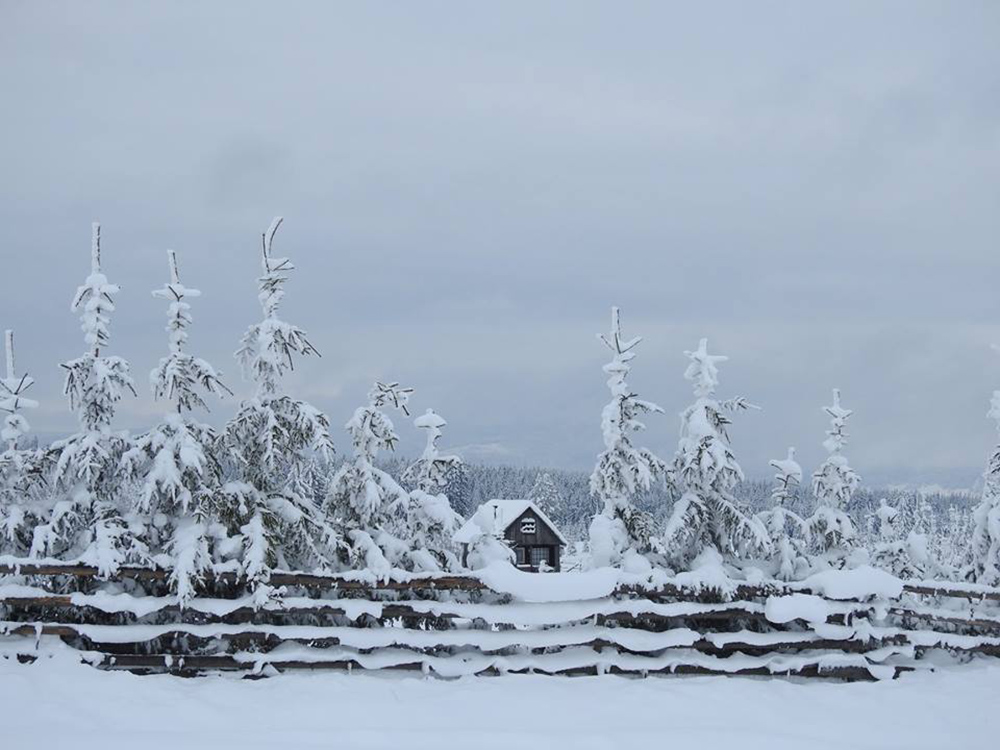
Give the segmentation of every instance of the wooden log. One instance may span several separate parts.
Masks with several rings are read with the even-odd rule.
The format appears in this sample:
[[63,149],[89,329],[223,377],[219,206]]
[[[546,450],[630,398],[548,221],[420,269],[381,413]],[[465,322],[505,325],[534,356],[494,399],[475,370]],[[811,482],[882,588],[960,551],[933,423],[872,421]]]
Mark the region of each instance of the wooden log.
[[940,622],[970,627],[989,629],[1000,629],[1000,620],[994,619],[953,616],[930,612],[921,612],[903,608],[893,607],[888,610],[889,614],[899,617],[923,620],[933,622]]
[[169,577],[170,571],[159,569],[154,569],[123,567],[115,575],[102,579],[99,575],[99,571],[96,567],[83,565],[55,564],[40,564],[27,563],[18,565],[0,565],[0,575],[49,576],[66,576],[84,578],[93,578],[103,580],[126,579],[151,580],[165,580]]
[[[344,590],[461,590],[472,591],[489,590],[485,583],[471,575],[459,575],[417,578],[406,581],[387,581],[367,582],[335,575],[323,575],[274,571],[268,580],[268,584]],[[622,586],[614,592],[615,596],[627,597],[638,595],[656,600],[669,599],[721,601],[733,598],[756,599],[793,593],[817,593],[798,586],[785,585],[775,582],[762,585],[739,584],[728,594],[710,589],[696,591],[670,584],[651,589],[639,586]],[[101,579],[97,567],[77,564],[49,564],[26,561],[20,564],[0,564],[0,575],[68,576]],[[935,585],[920,583],[904,583],[904,592],[924,595],[1000,601],[1000,589],[974,591],[949,587],[946,583]],[[166,580],[170,574],[169,569],[124,567],[107,579]],[[214,582],[228,584],[242,584],[246,581],[234,573],[221,573],[211,578]]]
[[[491,666],[476,673],[480,676],[495,676],[505,674],[539,674],[569,676],[590,675],[604,673],[626,676],[644,676],[651,675],[674,676],[783,677],[817,678],[850,681],[876,681],[875,677],[865,667],[855,666],[822,668],[818,665],[808,665],[798,669],[773,671],[766,667],[756,667],[733,670],[714,669],[710,667],[680,664],[670,667],[647,669],[626,669],[611,664],[606,670],[596,665],[590,665],[558,669],[535,667],[499,670]],[[215,671],[242,671],[251,674],[257,669],[254,663],[244,662],[225,656],[199,656],[179,657],[168,655],[132,655],[128,656],[110,656],[96,666],[102,670],[155,671],[173,673],[191,673]],[[304,670],[369,671],[355,660],[336,660],[315,662],[295,660],[261,661],[261,664],[280,672]],[[426,671],[435,675],[433,668],[427,669],[421,661],[390,665],[373,671]],[[895,667],[894,678],[911,669],[907,667]]]
[[[477,578],[466,576],[448,576],[417,578],[404,581],[385,580],[370,582],[336,576],[296,573],[273,572],[266,582],[273,586],[296,586],[342,590],[459,590],[472,591],[487,590],[487,586]],[[65,576],[103,580],[133,579],[165,581],[170,575],[170,570],[128,567],[122,567],[115,574],[101,578],[97,567],[82,565],[43,564],[26,563],[18,565],[0,565],[0,575],[47,576]],[[210,577],[211,582],[235,585],[246,583],[245,579],[233,573],[222,573]]]
[[916,645],[915,650],[918,655],[923,655],[929,652],[941,650],[957,654],[976,654],[988,656],[1000,656],[1000,644],[983,643],[970,646],[957,646],[944,643],[939,643],[932,645]]
[[[86,611],[94,619],[99,619],[101,614],[110,617],[121,615],[131,615],[130,621],[142,619],[157,615],[175,615],[177,624],[217,624],[221,623],[240,624],[276,624],[276,620],[298,617],[347,617],[347,610],[343,607],[318,603],[317,607],[292,607],[277,609],[268,608],[256,610],[250,607],[240,607],[222,614],[217,614],[189,608],[181,608],[177,603],[170,603],[137,617],[125,610],[109,612],[94,606],[75,604],[71,595],[51,595],[35,597],[11,597],[0,599],[0,604],[15,609],[33,610],[43,608],[55,608]],[[464,619],[462,615],[444,612],[436,613],[424,612],[407,605],[400,605],[386,602],[381,605],[381,615],[375,616],[363,613],[354,619],[362,620],[369,617],[379,622],[403,618],[414,618],[424,621]]]
[[638,597],[660,602],[677,600],[703,602],[725,602],[741,600],[752,600],[790,593],[786,587],[773,584],[759,586],[755,585],[739,584],[732,591],[728,592],[708,588],[699,590],[681,587],[671,584],[665,584],[655,588],[647,588],[639,586],[622,586],[616,589],[612,596],[619,598]]
[[904,583],[903,588],[905,592],[940,597],[965,598],[973,601],[986,600],[1000,601],[1000,590],[982,591],[973,591],[949,588],[945,585],[939,586],[930,586],[922,584],[912,584]]
[[[214,614],[169,603],[140,617],[130,616],[128,622],[155,617],[159,622],[164,615],[172,615],[170,622],[181,624],[278,624],[287,619],[315,617],[347,617],[347,609],[327,600],[317,600],[316,607],[294,607],[255,610],[249,607],[241,607],[222,614]],[[770,625],[762,612],[749,610],[736,601],[733,606],[722,609],[712,609],[675,615],[664,615],[654,612],[636,612],[590,613],[566,622],[577,622],[594,619],[598,625],[610,624],[643,628],[650,625],[662,625],[666,629],[697,621],[722,623],[740,620],[751,621],[766,626]],[[73,621],[87,620],[100,624],[99,620],[132,614],[126,611],[109,612],[91,605],[75,604],[71,595],[48,595],[33,597],[10,597],[0,600],[0,605],[5,605],[14,611],[53,608],[75,611],[81,615]],[[382,623],[398,619],[411,619],[426,623],[446,624],[454,620],[475,619],[474,611],[448,612],[446,602],[439,603],[433,613],[417,609],[411,605],[386,602],[381,604],[381,614],[377,616],[361,613],[355,621],[373,620]],[[513,620],[505,622],[498,621],[491,623],[500,627],[520,627],[524,624]],[[559,625],[564,623],[552,622],[547,625]]]
[[[9,635],[30,637],[51,636],[80,641],[82,650],[102,652],[111,655],[145,655],[165,652],[178,658],[205,655],[198,653],[210,645],[223,651],[255,649],[264,654],[284,644],[291,643],[322,649],[342,646],[342,640],[335,636],[297,636],[283,637],[279,632],[251,631],[202,635],[183,630],[169,630],[142,641],[103,641],[71,626],[61,624],[20,625],[7,631]],[[598,652],[609,649],[640,656],[651,656],[670,651],[689,649],[723,658],[738,653],[759,657],[772,653],[815,651],[834,651],[842,653],[865,653],[891,645],[907,645],[905,634],[881,639],[821,639],[803,640],[791,638],[765,643],[739,641],[717,644],[710,638],[703,638],[693,643],[642,649],[631,648],[611,638],[600,638],[588,641],[568,643],[561,647],[590,648]],[[505,653],[518,647],[512,644],[500,645],[493,648],[477,647],[474,643],[476,631],[468,631],[469,642],[454,641],[420,646],[403,643],[356,649],[360,653],[373,653],[385,648],[395,648],[431,656],[452,649],[474,653],[494,655]],[[554,648],[562,648],[557,644],[533,647],[532,653],[545,653]],[[987,648],[976,652],[990,654],[994,653]]]
[[73,637],[79,637],[79,632],[71,626],[59,624],[46,624],[41,626],[31,625],[26,625],[14,627],[4,631],[0,629],[0,634],[29,637],[44,636]]

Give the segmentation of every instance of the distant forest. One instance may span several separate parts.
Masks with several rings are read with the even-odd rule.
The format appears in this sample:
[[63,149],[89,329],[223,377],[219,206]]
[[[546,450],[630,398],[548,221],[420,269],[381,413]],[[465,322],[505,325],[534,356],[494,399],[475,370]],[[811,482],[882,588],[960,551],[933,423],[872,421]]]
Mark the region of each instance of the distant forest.
[[[586,540],[589,521],[600,509],[600,502],[590,494],[588,472],[539,467],[469,464],[461,465],[444,491],[456,511],[466,519],[485,501],[496,498],[513,499],[529,498],[539,477],[548,474],[557,490],[557,497],[550,504],[552,517],[566,537],[572,540]],[[921,504],[932,514],[933,520],[943,531],[953,525],[956,513],[966,517],[980,498],[972,489],[965,491],[922,490],[902,487],[876,487],[861,487],[853,496],[846,509],[863,537],[881,499],[886,498],[894,508]],[[635,505],[653,516],[658,525],[666,524],[675,499],[661,482],[635,496]],[[747,479],[737,484],[734,493],[754,514],[770,507],[773,482],[759,479]],[[810,515],[816,503],[808,482],[804,482],[788,505],[789,509],[805,517]],[[386,471],[398,478],[412,461],[408,458],[392,456],[382,463]]]

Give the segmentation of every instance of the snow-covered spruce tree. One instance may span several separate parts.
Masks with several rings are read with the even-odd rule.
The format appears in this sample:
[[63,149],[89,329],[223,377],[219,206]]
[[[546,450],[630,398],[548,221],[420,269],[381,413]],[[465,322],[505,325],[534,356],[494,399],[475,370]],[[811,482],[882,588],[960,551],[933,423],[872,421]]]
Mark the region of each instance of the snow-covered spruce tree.
[[[973,530],[968,555],[967,578],[982,584],[993,586],[1000,586],[1000,443],[997,444],[989,458],[984,476],[984,482],[981,501],[973,512]],[[988,416],[996,422],[998,431],[1000,431],[1000,390],[994,391]]]
[[937,531],[938,535],[936,549],[943,574],[950,578],[959,578],[968,573],[969,554],[970,548],[969,544],[974,526],[973,514],[966,512],[965,508],[952,504],[947,511],[947,520],[938,526]]
[[406,527],[410,549],[408,555],[413,569],[421,571],[456,570],[461,567],[451,539],[463,520],[453,509],[444,491],[457,467],[461,464],[461,459],[454,455],[441,455],[437,443],[447,422],[430,408],[425,413],[414,420],[415,426],[426,431],[426,443],[422,456],[404,472],[402,480],[415,488],[409,492]]
[[563,500],[554,481],[548,472],[538,472],[534,484],[527,498],[551,518],[555,518],[560,513]]
[[603,367],[613,399],[603,408],[601,423],[605,449],[599,456],[590,480],[590,491],[604,506],[594,518],[589,528],[591,565],[595,567],[622,565],[631,568],[649,566],[640,558],[657,552],[658,547],[651,517],[634,506],[632,499],[636,492],[648,489],[654,480],[666,476],[666,464],[648,449],[632,445],[631,434],[645,428],[639,417],[649,413],[662,413],[662,408],[651,402],[640,399],[630,388],[627,381],[636,347],[641,341],[641,336],[626,341],[622,337],[619,308],[612,307],[610,335],[599,334],[599,338],[612,353],[612,360]]
[[18,376],[15,369],[13,331],[5,331],[6,377],[0,380],[0,412],[4,413],[0,436],[6,447],[0,454],[0,554],[23,556],[30,550],[31,530],[39,521],[39,510],[36,505],[42,475],[39,450],[20,450],[18,441],[30,431],[30,425],[22,413],[23,409],[37,408],[38,403],[24,395],[33,385],[33,379],[26,374]]
[[767,531],[772,547],[772,559],[775,566],[774,575],[781,580],[790,581],[803,574],[807,565],[805,542],[807,538],[808,528],[806,522],[788,507],[794,500],[803,476],[802,467],[794,460],[795,449],[791,446],[785,459],[769,461],[769,465],[776,470],[774,487],[771,495],[773,506],[757,516]]
[[382,409],[389,405],[408,415],[407,403],[413,389],[400,387],[398,383],[376,383],[369,393],[369,403],[357,409],[344,427],[351,437],[355,458],[344,463],[333,477],[323,508],[326,520],[346,543],[339,549],[339,563],[346,568],[364,568],[380,574],[386,573],[394,567],[402,567],[408,559],[410,549],[405,540],[405,522],[410,496],[388,473],[376,467],[375,462],[380,450],[393,450],[399,438],[389,417]]
[[120,287],[109,283],[101,268],[100,224],[93,224],[90,274],[74,296],[71,309],[79,313],[88,350],[81,356],[61,365],[66,371],[64,392],[80,423],[79,432],[50,446],[50,457],[55,463],[56,502],[51,507],[46,523],[36,528],[31,551],[33,555],[52,555],[77,556],[82,561],[96,566],[102,575],[115,572],[122,564],[146,561],[146,548],[134,535],[124,515],[119,468],[121,458],[129,446],[128,434],[112,432],[111,427],[117,404],[127,391],[135,393],[127,361],[120,357],[103,355],[102,351],[109,343],[109,316],[115,309],[113,298]]
[[744,475],[729,444],[726,428],[731,422],[725,413],[752,408],[746,399],[739,397],[720,402],[713,397],[719,380],[716,363],[727,360],[725,356],[708,354],[707,339],[701,339],[698,350],[685,352],[690,362],[683,376],[693,384],[695,402],[681,413],[680,440],[671,471],[680,495],[667,524],[664,541],[671,563],[680,569],[686,568],[707,549],[729,557],[769,550],[767,532],[760,520],[749,515],[733,497],[733,489]]
[[230,470],[234,476],[217,495],[213,515],[225,524],[238,554],[239,569],[256,589],[265,583],[275,565],[293,569],[328,568],[329,546],[336,543],[318,512],[315,499],[299,494],[305,485],[301,475],[315,455],[325,458],[333,453],[327,417],[312,405],[282,393],[281,378],[293,367],[294,357],[318,354],[303,330],[280,319],[277,314],[288,272],[295,268],[287,258],[277,258],[272,255],[273,238],[283,219],[277,217],[262,236],[262,275],[259,279],[259,299],[265,316],[246,331],[236,355],[245,377],[256,385],[254,397],[244,400],[225,428],[224,441],[233,465]]
[[898,577],[908,579],[923,578],[928,566],[926,537],[918,531],[911,514],[904,513],[898,508],[890,506],[886,498],[880,498],[878,508],[873,512],[877,525],[878,540],[874,545],[871,558],[872,564]]
[[209,530],[213,506],[222,480],[218,459],[219,437],[214,429],[187,416],[195,409],[207,409],[201,390],[219,396],[231,392],[221,381],[217,372],[209,363],[186,352],[185,348],[192,319],[187,299],[200,296],[199,290],[186,287],[180,282],[176,254],[168,250],[170,280],[164,287],[153,291],[153,296],[168,301],[167,325],[169,353],[150,374],[150,385],[155,400],[171,402],[171,410],[160,424],[138,438],[122,458],[126,476],[141,485],[133,510],[146,524],[150,547],[165,548],[166,554],[160,561],[172,570],[170,584],[184,602],[188,600],[212,563],[211,540]]
[[853,545],[856,532],[853,524],[846,512],[848,502],[860,483],[860,477],[850,466],[842,451],[847,443],[846,421],[854,412],[841,407],[839,389],[833,389],[833,404],[822,409],[831,418],[831,426],[823,445],[829,454],[825,461],[812,475],[812,487],[816,502],[815,512],[808,520],[810,535],[818,551],[826,556],[831,563],[842,566]]

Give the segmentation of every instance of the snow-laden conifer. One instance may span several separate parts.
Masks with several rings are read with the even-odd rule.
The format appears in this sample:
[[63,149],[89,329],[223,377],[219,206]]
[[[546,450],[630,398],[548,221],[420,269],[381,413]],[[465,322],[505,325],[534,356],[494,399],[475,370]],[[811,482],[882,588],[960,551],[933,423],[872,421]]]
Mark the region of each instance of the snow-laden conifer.
[[30,431],[30,425],[22,412],[23,409],[38,408],[38,403],[24,395],[35,383],[28,374],[17,375],[14,356],[14,331],[6,330],[5,335],[6,376],[0,381],[0,412],[4,413],[3,423],[0,429],[0,439],[7,444],[7,450],[14,451],[18,446],[18,440]]
[[255,586],[264,582],[273,566],[309,569],[327,566],[330,536],[319,515],[314,499],[300,495],[302,470],[315,455],[328,456],[333,453],[327,417],[315,407],[282,392],[282,378],[294,365],[295,356],[319,355],[303,330],[277,317],[289,271],[295,268],[288,259],[272,255],[274,236],[282,221],[278,216],[262,236],[262,275],[258,280],[263,319],[246,330],[236,355],[245,377],[255,384],[255,394],[241,403],[236,415],[227,423],[224,439],[234,463],[235,480],[224,485],[215,511],[239,544],[242,571]]
[[39,521],[37,498],[43,479],[39,451],[19,448],[19,442],[31,429],[23,413],[24,409],[37,408],[38,403],[25,395],[34,383],[28,374],[17,375],[14,356],[14,332],[7,329],[5,336],[6,374],[0,381],[0,412],[4,414],[0,436],[5,445],[0,455],[0,554],[22,556],[30,550],[31,530]]
[[804,573],[807,562],[805,543],[807,539],[808,529],[806,522],[788,507],[795,499],[803,477],[802,467],[794,460],[795,448],[790,447],[786,458],[769,461],[769,465],[776,470],[775,483],[771,495],[773,506],[758,515],[768,534],[772,549],[772,560],[775,566],[774,575],[779,579],[789,581]]
[[602,411],[601,425],[605,449],[599,456],[590,480],[590,491],[602,504],[602,508],[592,521],[589,532],[590,540],[591,564],[598,567],[625,563],[630,566],[643,564],[636,556],[656,552],[656,539],[651,517],[634,506],[633,497],[637,492],[648,489],[654,480],[666,475],[666,464],[646,448],[633,446],[632,434],[645,428],[639,417],[651,413],[662,413],[663,409],[654,403],[640,399],[631,389],[627,381],[641,336],[626,340],[622,336],[619,307],[612,307],[610,334],[597,336],[612,353],[612,360],[603,367],[612,398]]
[[170,280],[165,286],[152,292],[153,296],[168,301],[168,354],[150,374],[150,386],[155,400],[169,402],[170,410],[161,423],[137,439],[122,459],[126,474],[140,484],[133,510],[146,521],[147,538],[152,544],[167,549],[166,564],[172,571],[170,584],[184,601],[195,593],[195,586],[212,564],[211,543],[208,531],[220,486],[221,472],[218,458],[219,438],[214,429],[191,418],[189,414],[196,409],[207,409],[201,391],[218,396],[231,392],[221,381],[217,372],[209,363],[186,352],[185,348],[192,319],[188,299],[200,296],[200,291],[181,284],[176,253],[168,250]]
[[120,288],[109,282],[101,267],[100,224],[94,223],[91,250],[91,273],[73,297],[71,309],[79,314],[87,350],[83,355],[61,365],[66,371],[64,390],[71,408],[76,414],[81,428],[75,435],[51,445],[51,457],[55,462],[54,475],[58,491],[46,523],[36,527],[32,547],[32,554],[69,555],[77,552],[80,560],[97,566],[102,574],[113,573],[123,563],[144,561],[146,549],[136,538],[123,515],[122,484],[118,465],[128,446],[128,434],[111,432],[117,404],[127,392],[135,393],[127,361],[121,357],[104,355],[102,351],[110,342],[110,315],[115,309],[113,298]]
[[847,443],[846,423],[854,411],[843,408],[840,401],[840,389],[833,389],[833,404],[822,409],[830,418],[830,427],[823,445],[829,455],[812,476],[812,487],[816,502],[815,511],[808,521],[811,538],[819,551],[829,557],[831,562],[842,564],[853,544],[856,533],[854,526],[846,511],[848,502],[860,483],[860,477],[851,467],[842,452]]
[[913,524],[908,524],[907,514],[889,504],[886,498],[880,498],[878,507],[874,512],[877,529],[878,540],[875,544],[871,559],[873,565],[904,579],[923,578],[925,574],[926,560],[926,538],[918,532]]
[[[977,582],[992,586],[1000,586],[1000,443],[997,444],[989,458],[985,472],[981,501],[973,512],[973,528],[968,558],[967,577]],[[994,420],[1000,432],[1000,390],[993,392],[988,417]]]
[[670,472],[680,495],[665,529],[664,543],[673,564],[685,568],[707,548],[730,557],[769,548],[767,533],[760,520],[749,515],[733,496],[733,489],[744,476],[731,447],[726,429],[731,422],[726,413],[752,408],[746,399],[739,397],[720,402],[713,398],[718,382],[717,363],[727,360],[725,356],[708,354],[707,339],[701,339],[697,350],[685,352],[690,362],[683,376],[693,384],[695,402],[681,413],[681,428],[679,444]]
[[563,499],[554,481],[548,472],[539,472],[529,493],[528,498],[547,515],[552,519],[561,515]]
[[402,480],[415,488],[410,491],[407,510],[406,531],[410,549],[408,553],[413,569],[423,571],[454,570],[460,567],[452,539],[462,521],[461,517],[454,511],[444,490],[462,461],[456,455],[442,455],[437,444],[447,422],[430,408],[425,413],[414,419],[414,425],[426,432],[426,444],[421,457],[404,472]]
[[364,568],[383,574],[405,563],[409,549],[401,534],[409,502],[409,494],[386,472],[376,467],[375,462],[379,451],[393,450],[399,439],[391,419],[382,409],[390,405],[408,415],[407,403],[413,389],[400,387],[398,383],[376,382],[368,395],[368,404],[357,409],[344,427],[350,435],[355,457],[343,464],[333,478],[324,505],[326,520],[338,531],[338,538],[344,540],[339,557],[342,565],[351,568]]

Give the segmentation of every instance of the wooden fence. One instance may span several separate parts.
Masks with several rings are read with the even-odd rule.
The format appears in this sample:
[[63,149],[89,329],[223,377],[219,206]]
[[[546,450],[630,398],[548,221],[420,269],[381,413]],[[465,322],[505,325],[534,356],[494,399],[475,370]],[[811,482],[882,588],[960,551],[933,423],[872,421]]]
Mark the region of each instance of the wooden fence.
[[[180,604],[166,589],[170,571],[127,567],[105,581],[92,566],[25,563],[0,566],[0,656],[30,661],[58,650],[73,650],[85,661],[101,669],[190,675],[229,670],[259,677],[293,669],[402,669],[449,677],[476,674],[531,673],[558,674],[706,674],[817,677],[857,680],[886,679],[942,661],[1000,655],[1000,590],[925,582],[907,582],[900,597],[838,600],[818,597],[800,585],[739,585],[726,592],[667,584],[656,588],[620,587],[607,596],[577,601],[531,602],[492,589],[476,577],[456,576],[374,582],[338,577],[274,572],[269,582],[280,594],[260,603],[235,575],[220,575],[204,583],[205,595]],[[798,598],[804,594],[810,599],[800,613]]]

